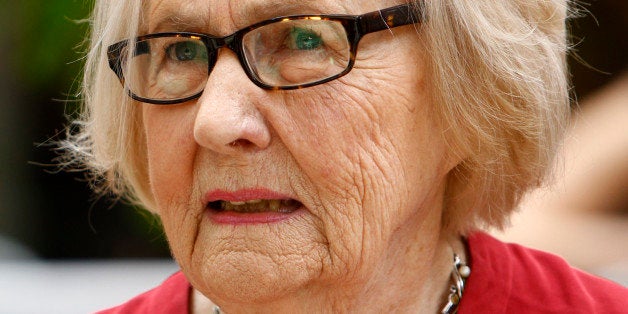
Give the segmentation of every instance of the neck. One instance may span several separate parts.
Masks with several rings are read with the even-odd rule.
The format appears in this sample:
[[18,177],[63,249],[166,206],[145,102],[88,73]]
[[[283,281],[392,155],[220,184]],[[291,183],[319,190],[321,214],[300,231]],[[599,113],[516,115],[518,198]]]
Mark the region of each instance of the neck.
[[[383,263],[368,276],[347,282],[311,287],[302,292],[271,303],[263,304],[243,304],[239,306],[223,306],[223,313],[308,312],[349,312],[372,313],[389,312],[393,310],[397,313],[438,313],[446,301],[449,291],[453,252],[457,253],[465,262],[466,258],[465,247],[460,237],[445,237],[441,235],[433,242],[438,244],[429,248],[414,245],[404,248],[391,248],[386,259],[395,263]],[[213,313],[214,304],[199,292],[195,290],[192,296],[191,309],[193,313]],[[422,263],[417,261],[416,256],[420,256]]]

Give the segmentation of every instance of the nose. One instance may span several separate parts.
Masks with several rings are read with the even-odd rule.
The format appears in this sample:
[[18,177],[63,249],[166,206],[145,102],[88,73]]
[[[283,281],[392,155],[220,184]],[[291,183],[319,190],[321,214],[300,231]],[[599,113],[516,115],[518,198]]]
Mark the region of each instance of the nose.
[[209,77],[202,95],[198,100],[198,110],[194,124],[194,138],[198,144],[209,149],[222,154],[235,154],[245,150],[256,150],[263,149],[269,146],[271,139],[271,134],[265,118],[259,110],[256,105],[261,99],[265,91],[255,85],[249,80],[241,67],[236,55],[228,49],[222,49],[215,65]]

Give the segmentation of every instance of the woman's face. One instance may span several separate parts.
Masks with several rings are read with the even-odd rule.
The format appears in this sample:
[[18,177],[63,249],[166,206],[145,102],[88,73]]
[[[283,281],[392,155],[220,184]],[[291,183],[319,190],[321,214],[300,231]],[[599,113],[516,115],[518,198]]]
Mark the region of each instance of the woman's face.
[[[150,184],[173,254],[194,286],[214,300],[258,302],[286,296],[324,290],[332,284],[363,288],[378,278],[375,274],[403,267],[406,259],[427,258],[435,249],[441,230],[442,199],[446,175],[455,164],[447,156],[440,126],[431,112],[434,106],[426,89],[425,53],[416,29],[411,25],[371,34],[362,39],[354,68],[347,76],[322,85],[293,91],[270,91],[261,89],[248,80],[233,51],[222,49],[201,98],[184,104],[168,106],[143,104],[143,125],[147,140]],[[360,14],[398,4],[393,1],[198,1],[153,0],[149,4],[147,33],[185,30],[224,36],[258,21],[280,15],[315,13]]]

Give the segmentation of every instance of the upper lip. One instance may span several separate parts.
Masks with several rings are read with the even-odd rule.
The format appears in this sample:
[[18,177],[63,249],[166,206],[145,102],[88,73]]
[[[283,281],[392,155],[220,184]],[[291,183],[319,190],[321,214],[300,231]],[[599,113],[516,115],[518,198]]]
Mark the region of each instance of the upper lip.
[[203,203],[206,204],[217,201],[244,202],[254,200],[288,200],[293,198],[285,194],[265,188],[250,188],[246,189],[241,189],[233,191],[230,191],[218,189],[208,191],[203,198]]

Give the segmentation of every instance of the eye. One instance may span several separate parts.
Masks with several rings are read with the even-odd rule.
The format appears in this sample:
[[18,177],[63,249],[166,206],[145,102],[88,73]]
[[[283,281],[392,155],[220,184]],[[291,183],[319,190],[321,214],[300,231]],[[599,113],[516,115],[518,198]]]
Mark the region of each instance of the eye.
[[170,45],[166,48],[167,54],[173,59],[180,61],[189,61],[197,59],[207,59],[207,53],[205,48],[203,44],[199,42],[193,41],[181,41]]
[[288,46],[293,49],[304,50],[313,50],[318,48],[323,45],[323,41],[321,36],[312,30],[304,28],[298,27],[293,27],[290,32],[289,41]]

